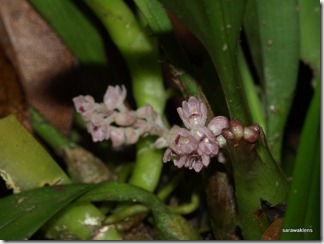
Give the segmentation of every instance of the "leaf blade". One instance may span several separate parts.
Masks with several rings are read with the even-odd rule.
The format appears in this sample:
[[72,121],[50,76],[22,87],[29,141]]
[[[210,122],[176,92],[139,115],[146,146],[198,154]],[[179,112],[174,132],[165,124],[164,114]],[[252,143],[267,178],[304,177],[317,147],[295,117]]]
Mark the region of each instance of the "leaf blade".
[[231,117],[239,120],[245,124],[250,120],[241,86],[237,62],[237,55],[239,35],[242,23],[246,1],[230,1],[218,0],[188,1],[180,0],[176,1],[166,0],[159,0],[164,4],[166,8],[171,10],[200,40],[205,46],[213,62],[218,74],[226,100],[228,109]]
[[0,239],[5,240],[21,240],[30,237],[54,215],[84,192],[88,191],[93,186],[87,185],[65,185],[67,186],[45,187],[36,189],[9,196],[0,200],[0,206],[1,210],[0,215]]
[[[320,85],[318,83],[305,121],[297,154],[293,176],[288,198],[287,207],[283,228],[307,228],[304,221],[308,218],[312,218],[307,214],[313,214],[307,212],[313,207],[318,205],[316,195],[312,191],[312,187],[316,192],[316,184],[320,185],[320,181],[314,181],[311,179],[318,179],[320,172],[316,170],[320,164],[319,150],[320,144],[319,145],[320,125]],[[297,239],[303,239],[303,233],[295,233],[283,232],[279,238],[286,240]],[[315,217],[312,221],[308,219],[308,223],[313,222],[314,226],[319,226]],[[313,199],[309,199],[311,193]],[[319,229],[315,231],[319,234]]]
[[291,106],[297,80],[299,57],[299,44],[298,13],[296,10],[297,1],[257,1],[253,0],[248,3],[244,26],[252,56],[259,78],[263,87],[266,122],[265,132],[267,136],[269,145],[274,156],[277,161],[281,162],[281,150],[284,126]]

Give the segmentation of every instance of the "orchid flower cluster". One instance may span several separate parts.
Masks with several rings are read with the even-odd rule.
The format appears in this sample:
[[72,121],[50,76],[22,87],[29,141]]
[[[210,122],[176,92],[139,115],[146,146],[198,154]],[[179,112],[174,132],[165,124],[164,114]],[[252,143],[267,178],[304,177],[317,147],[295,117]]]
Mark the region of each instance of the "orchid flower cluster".
[[128,108],[125,104],[125,100],[127,93],[125,86],[108,86],[107,90],[104,96],[103,103],[96,103],[93,97],[88,95],[75,97],[73,101],[77,111],[81,114],[86,123],[88,132],[92,135],[93,142],[96,142],[110,139],[113,147],[119,147],[123,145],[128,145],[136,143],[140,136],[151,135],[155,135],[160,136],[167,130],[163,124],[160,115],[154,111],[150,105],[146,105],[140,108],[135,111]]
[[156,135],[158,138],[153,146],[157,148],[167,147],[163,157],[163,163],[173,160],[174,165],[180,168],[184,167],[200,172],[203,168],[208,166],[212,158],[219,155],[220,149],[228,145],[237,146],[243,141],[254,146],[259,137],[260,131],[260,127],[255,125],[244,127],[236,120],[230,120],[224,116],[215,116],[206,126],[207,118],[207,108],[205,104],[194,97],[190,97],[188,101],[183,101],[182,106],[176,109],[185,127],[185,128],[174,125],[169,131],[164,125],[160,115],[154,111],[150,104],[139,108],[135,111],[126,107],[125,100],[127,94],[125,86],[108,86],[103,103],[96,103],[93,97],[88,95],[75,97],[73,101],[76,108],[86,122],[88,131],[92,136],[94,142],[111,139],[113,147],[117,147],[136,143],[140,136],[152,135]]
[[245,128],[237,120],[230,120],[224,116],[218,116],[212,119],[206,127],[207,113],[207,106],[194,97],[190,97],[189,100],[182,103],[182,107],[176,109],[186,128],[182,128],[178,126],[173,126],[168,135],[168,148],[165,152],[163,159],[164,163],[172,159],[173,159],[174,165],[180,168],[185,167],[200,172],[203,167],[207,167],[209,165],[211,158],[215,157],[219,153],[220,149],[225,147],[229,144],[234,146],[239,144],[242,140],[251,144],[252,146],[257,140],[259,136],[259,125],[253,125]]

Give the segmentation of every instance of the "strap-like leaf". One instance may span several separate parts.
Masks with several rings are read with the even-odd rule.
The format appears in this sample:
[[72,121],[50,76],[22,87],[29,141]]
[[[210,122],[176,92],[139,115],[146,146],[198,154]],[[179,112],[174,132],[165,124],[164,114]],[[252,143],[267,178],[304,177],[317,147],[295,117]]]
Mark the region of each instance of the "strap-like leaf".
[[227,106],[231,117],[238,119],[243,123],[248,123],[249,117],[245,104],[245,100],[242,93],[239,72],[237,64],[237,54],[239,37],[244,13],[245,1],[219,0],[207,0],[193,1],[179,0],[175,1],[171,0],[159,0],[166,8],[172,11],[200,40],[205,46],[213,62],[218,74],[227,103]]
[[11,195],[0,200],[0,239],[5,240],[19,240],[28,239],[55,214],[76,198],[93,187],[90,185],[67,185],[63,186],[59,186],[39,188],[14,195]]
[[[297,229],[301,228],[312,229],[313,233],[313,237],[308,237],[313,239],[320,238],[320,223],[318,217],[320,214],[320,210],[319,199],[320,193],[319,189],[320,185],[320,116],[320,95],[321,87],[318,83],[315,92],[304,126],[296,159],[291,186],[283,228],[288,229]],[[295,239],[303,239],[307,236],[306,233],[298,232],[282,232],[281,239],[290,240]]]
[[112,182],[107,182],[99,185],[79,198],[78,201],[87,201],[121,201],[140,202],[147,206],[147,207],[151,209],[154,217],[154,221],[157,233],[159,239],[178,240],[196,240],[200,239],[200,236],[190,223],[189,223],[181,216],[177,214],[171,213],[164,204],[156,196],[149,192],[138,187],[129,184]]
[[265,112],[266,116],[266,125],[265,130],[270,148],[276,160],[280,163],[281,157],[281,150],[284,126],[289,113],[296,85],[298,72],[299,51],[298,13],[295,8],[297,4],[295,0],[284,1],[278,0],[269,1],[265,0],[252,0],[248,2],[245,17],[245,28],[253,60],[260,80],[263,87]]

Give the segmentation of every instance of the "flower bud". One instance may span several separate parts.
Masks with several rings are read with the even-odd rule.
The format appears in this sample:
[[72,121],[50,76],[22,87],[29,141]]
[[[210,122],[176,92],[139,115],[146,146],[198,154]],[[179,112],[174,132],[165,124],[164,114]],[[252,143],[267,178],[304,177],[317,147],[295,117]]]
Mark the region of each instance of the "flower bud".
[[216,141],[217,141],[219,147],[221,148],[225,148],[227,144],[227,142],[223,135],[220,135],[216,137]]
[[138,118],[145,119],[151,118],[153,114],[153,110],[152,106],[148,105],[144,105],[146,106],[141,107],[136,110],[136,115]]
[[129,126],[133,125],[136,121],[136,119],[135,115],[133,111],[123,111],[125,112],[120,112],[116,113],[115,119],[115,123],[120,126]]
[[248,127],[244,127],[244,134],[243,136],[244,140],[249,141],[247,142],[253,143],[257,141],[259,137],[259,130],[258,130],[259,128],[254,127],[250,126]]
[[231,120],[229,123],[229,125],[230,129],[234,136],[236,140],[240,140],[243,136],[244,132],[243,125],[242,127],[241,123],[236,120]]
[[139,134],[138,133],[135,129],[128,127],[129,128],[125,128],[124,131],[126,139],[126,142],[125,143],[129,145],[133,144],[137,142],[139,138]]
[[112,142],[112,146],[114,147],[118,147],[125,143],[125,137],[123,129],[119,128],[118,128],[111,126],[110,129],[111,127],[110,137]]
[[231,141],[235,139],[234,134],[229,130],[231,129],[223,129],[221,134],[226,141]]

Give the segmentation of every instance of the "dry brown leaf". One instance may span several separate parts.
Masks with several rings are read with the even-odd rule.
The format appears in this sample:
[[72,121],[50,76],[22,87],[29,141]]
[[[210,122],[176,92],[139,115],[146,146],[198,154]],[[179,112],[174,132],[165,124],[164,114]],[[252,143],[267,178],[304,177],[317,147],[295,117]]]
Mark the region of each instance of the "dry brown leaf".
[[34,106],[56,127],[65,134],[69,131],[72,120],[72,103],[65,100],[68,96],[66,86],[68,83],[69,73],[75,67],[77,63],[76,59],[62,42],[56,34],[33,8],[29,4],[27,0],[0,0],[0,41],[7,55],[10,59],[18,72],[28,103]]
[[4,117],[10,114],[14,114],[20,122],[22,122],[26,127],[30,129],[28,122],[28,115],[24,95],[14,68],[4,53],[4,49],[0,48],[0,118]]

